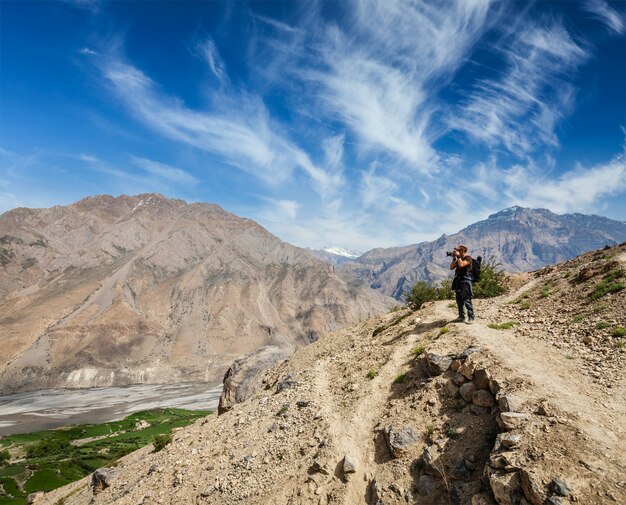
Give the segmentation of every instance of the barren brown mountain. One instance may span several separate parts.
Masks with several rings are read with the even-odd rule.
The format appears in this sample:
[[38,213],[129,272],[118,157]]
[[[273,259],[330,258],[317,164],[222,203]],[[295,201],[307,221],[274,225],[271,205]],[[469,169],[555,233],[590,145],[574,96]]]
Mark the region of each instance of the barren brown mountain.
[[219,380],[234,358],[268,344],[290,351],[342,326],[378,314],[389,306],[390,299],[356,283],[350,285],[334,273],[333,267],[276,238],[255,222],[233,215],[214,205],[170,200],[156,193],[134,196],[94,196],[68,206],[45,209],[18,208],[0,215],[0,391],[6,391],[58,387],[87,387],[120,384]]

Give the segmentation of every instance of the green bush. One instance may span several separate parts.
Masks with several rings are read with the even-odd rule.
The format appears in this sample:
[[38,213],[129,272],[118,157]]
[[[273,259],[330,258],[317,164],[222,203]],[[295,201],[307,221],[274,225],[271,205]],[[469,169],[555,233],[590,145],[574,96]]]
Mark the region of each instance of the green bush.
[[626,328],[621,327],[617,327],[612,331],[611,336],[614,337],[622,337],[626,336]]
[[605,322],[598,322],[596,325],[596,329],[599,330],[605,329],[609,327],[610,325],[609,323]]
[[596,300],[610,293],[616,293],[626,288],[626,285],[616,282],[612,282],[608,280],[601,280],[596,286],[594,290],[591,294],[591,299]]
[[402,384],[406,379],[407,378],[406,374],[400,374],[394,379],[394,383],[398,384]]
[[1,451],[0,452],[0,465],[2,465],[10,460],[10,454],[8,450],[3,450]]
[[61,454],[69,456],[75,452],[75,447],[71,445],[69,441],[65,439],[55,438],[46,438],[27,449],[27,458],[37,458]]
[[507,277],[504,271],[500,269],[500,264],[491,260],[486,260],[482,262],[480,281],[476,283],[473,283],[474,298],[489,298],[501,295],[508,291]]
[[170,434],[163,434],[155,436],[153,444],[154,448],[154,452],[157,452],[161,450],[166,446],[172,442],[172,435]]
[[405,294],[405,299],[409,307],[413,310],[419,310],[423,303],[439,299],[438,291],[435,286],[424,281],[417,281],[412,287],[409,292]]

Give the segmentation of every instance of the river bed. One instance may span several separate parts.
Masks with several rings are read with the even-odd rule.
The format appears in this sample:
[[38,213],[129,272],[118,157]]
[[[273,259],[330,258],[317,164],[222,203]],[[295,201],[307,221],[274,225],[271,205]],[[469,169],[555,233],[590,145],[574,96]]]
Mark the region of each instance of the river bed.
[[31,432],[55,428],[72,424],[101,423],[121,419],[133,412],[166,407],[173,407],[194,410],[216,410],[223,384],[184,384],[136,385],[121,387],[108,387],[84,389],[57,389],[43,390],[0,396],[0,435]]

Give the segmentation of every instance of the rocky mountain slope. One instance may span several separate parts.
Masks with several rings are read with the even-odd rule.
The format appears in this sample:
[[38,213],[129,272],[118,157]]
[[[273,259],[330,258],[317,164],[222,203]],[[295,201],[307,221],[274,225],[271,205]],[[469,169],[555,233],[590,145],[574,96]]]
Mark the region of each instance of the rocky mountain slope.
[[353,261],[341,265],[339,271],[354,279],[368,281],[372,287],[398,299],[418,280],[437,281],[447,277],[449,262],[444,253],[460,243],[467,245],[472,256],[481,255],[490,260],[498,262],[509,272],[519,272],[528,271],[570,259],[589,251],[608,245],[613,245],[626,241],[626,223],[592,215],[574,214],[557,215],[545,209],[532,209],[513,207],[490,216],[485,220],[475,223],[450,236],[444,235],[437,240],[403,247],[371,250]]
[[451,323],[456,311],[445,301],[432,303],[413,313],[404,308],[339,331],[297,351],[288,360],[269,369],[252,397],[220,416],[213,415],[175,433],[173,442],[158,453],[147,447],[122,459],[118,465],[36,499],[35,504],[220,504],[288,505],[369,504],[549,505],[626,503],[626,426],[626,387],[623,371],[626,361],[626,245],[584,255],[566,263],[512,278],[513,292],[495,299],[476,301],[477,321],[472,325]]
[[346,283],[331,267],[305,251],[283,242],[252,221],[239,218],[216,206],[202,203],[188,204],[155,194],[119,197],[101,196],[89,198],[69,206],[46,209],[16,209],[0,215],[0,391],[57,387],[87,387],[120,384],[219,380],[235,358],[268,344],[288,351],[315,340],[321,335],[387,310],[390,300],[358,282]]

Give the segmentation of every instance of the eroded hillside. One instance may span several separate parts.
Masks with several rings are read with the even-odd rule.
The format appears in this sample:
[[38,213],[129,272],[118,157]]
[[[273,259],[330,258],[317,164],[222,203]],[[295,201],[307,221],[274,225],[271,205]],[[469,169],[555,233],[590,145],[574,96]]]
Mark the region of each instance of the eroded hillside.
[[413,314],[404,308],[339,331],[297,351],[290,359],[268,370],[262,386],[253,397],[220,416],[210,416],[175,434],[173,443],[155,454],[148,447],[124,458],[92,487],[88,478],[38,499],[37,504],[181,504],[402,504],[581,504],[626,503],[626,465],[624,352],[626,245],[582,256],[568,263],[517,278],[514,292],[497,299],[476,301],[478,320],[474,325],[454,324],[455,310],[445,302],[436,302]]
[[69,206],[46,209],[14,209],[0,217],[0,390],[8,391],[57,387],[77,387],[189,381],[219,381],[233,359],[267,344],[279,347],[287,354],[321,335],[385,311],[392,301],[360,283],[348,283],[334,272],[333,267],[278,239],[253,221],[235,216],[214,205],[171,200],[159,195],[91,197]]

